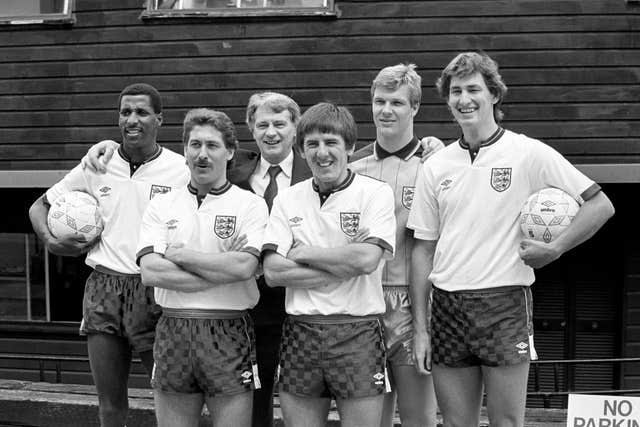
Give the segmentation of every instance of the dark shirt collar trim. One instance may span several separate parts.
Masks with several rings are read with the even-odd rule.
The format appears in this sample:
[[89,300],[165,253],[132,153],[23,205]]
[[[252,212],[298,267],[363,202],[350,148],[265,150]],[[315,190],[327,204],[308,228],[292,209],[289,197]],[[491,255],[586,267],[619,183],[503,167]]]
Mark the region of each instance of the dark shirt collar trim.
[[[162,147],[160,145],[156,144],[156,150],[146,159],[142,162],[138,163],[139,164],[144,164],[149,162],[159,157],[162,151]],[[130,158],[123,148],[123,147],[122,143],[118,148],[118,152],[123,159],[129,163],[132,163]]]
[[312,186],[313,190],[322,195],[324,194],[326,195],[340,191],[348,187],[354,180],[356,174],[349,169],[346,171],[348,172],[347,176],[344,181],[332,189],[326,192],[320,192],[319,188],[314,179],[312,179]]
[[[483,147],[491,145],[498,141],[502,137],[505,132],[505,128],[499,127],[487,140],[481,142],[480,147]],[[468,150],[471,146],[464,140],[464,136],[460,136],[459,143],[462,148]]]
[[376,141],[374,144],[374,152],[377,158],[381,160],[391,156],[395,156],[400,158],[404,160],[407,160],[421,150],[420,142],[415,135],[410,142],[400,149],[392,153],[387,151]]
[[[232,186],[232,184],[228,181],[226,181],[223,185],[217,188],[211,188],[207,194],[216,195],[220,195],[228,191]],[[198,195],[198,191],[190,182],[187,184],[187,188],[190,193],[197,196]]]

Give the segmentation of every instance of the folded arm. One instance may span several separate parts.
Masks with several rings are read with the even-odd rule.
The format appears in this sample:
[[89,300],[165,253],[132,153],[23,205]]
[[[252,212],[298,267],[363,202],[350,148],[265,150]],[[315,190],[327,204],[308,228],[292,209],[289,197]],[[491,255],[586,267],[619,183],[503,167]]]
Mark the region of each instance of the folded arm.
[[165,258],[174,263],[183,269],[199,276],[214,284],[218,285],[247,280],[254,276],[258,266],[259,260],[256,254],[245,251],[235,251],[216,253],[206,253],[193,250],[182,247],[176,247],[170,246],[165,253]]
[[339,283],[342,279],[328,272],[309,266],[303,265],[290,259],[286,258],[274,251],[268,251],[265,255],[263,262],[264,273],[267,284],[272,287],[311,288],[319,287]]
[[195,292],[208,289],[216,285],[193,273],[187,271],[157,253],[150,253],[140,257],[140,266],[142,283],[146,286],[151,286],[166,289],[187,292]]
[[380,246],[372,243],[358,243],[350,243],[342,247],[328,248],[323,248],[315,246],[309,246],[303,245],[292,248],[288,254],[287,258],[298,263],[324,271],[342,279],[346,279],[366,274],[372,273],[378,266],[383,255],[384,251]]

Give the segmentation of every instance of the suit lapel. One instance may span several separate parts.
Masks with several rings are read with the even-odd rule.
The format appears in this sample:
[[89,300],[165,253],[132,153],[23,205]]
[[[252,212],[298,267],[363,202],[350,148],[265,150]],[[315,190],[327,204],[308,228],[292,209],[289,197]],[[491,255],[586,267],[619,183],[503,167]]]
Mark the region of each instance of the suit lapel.
[[227,174],[230,182],[246,190],[253,192],[250,183],[250,179],[260,159],[260,155],[252,151],[244,150],[240,153],[238,149],[237,153],[236,162],[233,168]]
[[306,162],[303,158],[299,156],[295,148],[293,151],[294,155],[293,160],[291,180],[291,185],[295,184],[304,180],[311,177],[311,172]]

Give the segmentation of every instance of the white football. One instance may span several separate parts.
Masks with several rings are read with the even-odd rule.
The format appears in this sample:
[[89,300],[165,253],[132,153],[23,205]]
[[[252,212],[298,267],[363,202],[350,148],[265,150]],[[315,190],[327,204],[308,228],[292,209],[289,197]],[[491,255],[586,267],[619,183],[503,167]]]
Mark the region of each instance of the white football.
[[556,239],[570,224],[581,206],[567,193],[557,188],[545,188],[531,195],[524,204],[521,211],[520,220],[521,230],[527,238],[548,243]]
[[87,241],[90,241],[103,232],[103,222],[99,213],[97,200],[89,194],[81,191],[73,191],[60,196],[52,202],[48,213],[47,222],[51,234],[58,238],[78,237],[83,238]]

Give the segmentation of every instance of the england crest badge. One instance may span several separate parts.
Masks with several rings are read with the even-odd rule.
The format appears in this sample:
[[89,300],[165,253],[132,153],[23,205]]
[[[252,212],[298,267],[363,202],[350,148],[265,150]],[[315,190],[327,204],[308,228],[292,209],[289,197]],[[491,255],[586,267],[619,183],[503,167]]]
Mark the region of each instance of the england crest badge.
[[153,185],[151,186],[150,195],[150,201],[154,197],[159,194],[165,194],[170,192],[171,191],[171,187],[167,186],[157,185]]
[[412,204],[414,196],[415,188],[416,187],[410,186],[403,186],[402,191],[402,205],[407,209],[411,209]]
[[512,168],[492,168],[491,177],[491,187],[498,192],[502,192],[506,190],[510,187],[512,175]]
[[360,214],[359,212],[340,212],[340,218],[341,228],[343,232],[349,236],[353,236],[357,233],[359,228]]
[[214,230],[215,234],[222,239],[226,239],[232,236],[235,231],[236,221],[236,216],[228,216],[216,215],[215,219]]

